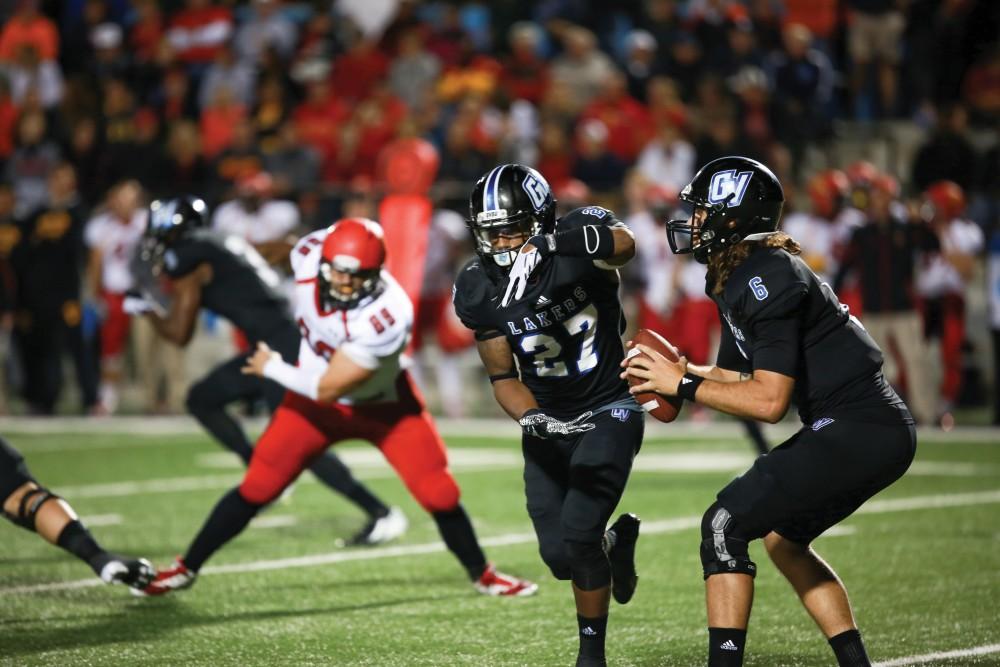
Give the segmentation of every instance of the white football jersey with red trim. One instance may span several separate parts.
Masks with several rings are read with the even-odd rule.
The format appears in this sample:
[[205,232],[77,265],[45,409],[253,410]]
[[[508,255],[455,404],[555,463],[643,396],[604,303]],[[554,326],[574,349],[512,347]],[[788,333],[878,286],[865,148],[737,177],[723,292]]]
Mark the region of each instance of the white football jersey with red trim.
[[353,362],[376,372],[373,377],[352,393],[339,399],[339,403],[352,404],[397,401],[396,382],[400,373],[409,365],[409,360],[403,353],[409,343],[414,317],[412,302],[399,284],[385,269],[380,273],[384,288],[376,296],[368,298],[352,309],[323,311],[318,298],[317,281],[322,245],[327,233],[325,228],[301,238],[291,252],[291,262],[296,282],[294,304],[294,313],[303,338],[300,344],[299,367],[324,371],[335,350],[342,350]]

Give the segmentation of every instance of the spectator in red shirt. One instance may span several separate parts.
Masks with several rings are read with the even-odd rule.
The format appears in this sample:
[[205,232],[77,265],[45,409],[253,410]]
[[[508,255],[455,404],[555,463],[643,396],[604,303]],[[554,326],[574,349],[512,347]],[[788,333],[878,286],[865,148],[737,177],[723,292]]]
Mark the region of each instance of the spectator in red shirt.
[[333,89],[338,97],[345,100],[354,101],[366,98],[376,84],[385,78],[388,72],[390,62],[387,56],[377,49],[377,41],[358,36],[346,53],[335,58],[331,81]]
[[563,184],[571,180],[574,162],[574,153],[565,127],[559,122],[548,120],[542,122],[540,132],[539,145],[540,153],[537,167],[539,171],[545,175],[553,189],[557,189]]
[[186,7],[178,12],[172,17],[167,35],[167,39],[174,49],[177,57],[181,62],[191,65],[206,65],[212,62],[218,52],[231,38],[233,31],[233,19],[229,8],[214,5],[211,0],[185,0]]
[[11,98],[9,85],[6,79],[0,75],[0,163],[7,159],[14,147],[14,137],[19,111]]
[[542,38],[542,30],[533,22],[519,22],[511,26],[508,35],[511,52],[504,60],[500,86],[509,100],[523,99],[537,105],[543,98],[549,85],[549,66],[539,55],[539,49]]
[[55,60],[59,53],[59,37],[56,25],[39,11],[39,0],[21,0],[17,11],[0,31],[0,61],[10,61],[15,58],[21,46],[26,45],[34,46],[43,61]]
[[406,116],[406,106],[401,100],[393,95],[385,82],[380,82],[369,96],[357,105],[344,132],[340,156],[341,172],[353,176],[363,175],[374,178],[376,164],[379,153],[396,135],[398,126]]
[[223,86],[215,89],[214,95],[208,106],[201,112],[201,124],[202,145],[205,156],[211,158],[230,145],[233,137],[234,127],[247,117],[247,108],[234,98],[231,89]]
[[156,58],[160,42],[164,34],[163,18],[157,0],[134,0],[133,4],[136,14],[136,20],[130,28],[127,41],[134,60],[139,65],[152,63]]
[[629,163],[634,161],[651,132],[651,126],[648,112],[644,106],[628,94],[627,80],[624,74],[619,71],[613,71],[606,78],[600,92],[581,114],[581,123],[591,119],[597,119],[603,122],[608,131],[608,149],[624,162]]
[[330,182],[337,180],[337,167],[336,158],[339,148],[339,133],[350,112],[348,108],[333,94],[329,81],[323,72],[320,77],[307,84],[305,100],[297,106],[292,115],[301,140],[318,151],[322,159],[323,167],[323,181]]

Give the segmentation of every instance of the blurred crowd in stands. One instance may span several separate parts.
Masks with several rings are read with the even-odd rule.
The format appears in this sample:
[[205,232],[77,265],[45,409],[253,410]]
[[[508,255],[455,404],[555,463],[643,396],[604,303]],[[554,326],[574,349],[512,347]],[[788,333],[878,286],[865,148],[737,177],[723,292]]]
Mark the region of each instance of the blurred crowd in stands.
[[[549,180],[563,211],[580,204],[605,204],[636,231],[640,253],[625,279],[637,325],[660,329],[698,362],[711,359],[718,319],[703,290],[703,268],[671,256],[660,224],[677,213],[677,193],[703,163],[726,154],[748,155],[768,163],[787,186],[785,228],[803,244],[809,263],[830,282],[889,352],[889,370],[923,423],[947,422],[956,405],[983,403],[1000,364],[969,363],[990,356],[970,349],[968,310],[986,303],[995,350],[1000,343],[1000,3],[990,0],[564,0],[476,2],[229,0],[6,0],[0,3],[0,246],[0,411],[18,401],[31,413],[53,413],[64,385],[63,354],[73,360],[81,409],[99,415],[116,411],[123,376],[138,375],[145,390],[139,410],[182,411],[186,382],[181,352],[156,339],[147,324],[122,312],[121,301],[132,280],[128,262],[144,227],[150,198],[197,193],[209,202],[213,227],[245,238],[278,266],[287,236],[322,227],[344,214],[379,215],[378,155],[393,139],[422,136],[440,151],[441,167],[432,194],[436,205],[417,338],[433,343],[441,409],[455,416],[470,412],[459,359],[472,341],[454,322],[448,299],[452,272],[471,251],[464,224],[467,194],[476,179],[498,162],[533,164]],[[912,129],[913,150],[890,165],[864,148],[896,126]]]

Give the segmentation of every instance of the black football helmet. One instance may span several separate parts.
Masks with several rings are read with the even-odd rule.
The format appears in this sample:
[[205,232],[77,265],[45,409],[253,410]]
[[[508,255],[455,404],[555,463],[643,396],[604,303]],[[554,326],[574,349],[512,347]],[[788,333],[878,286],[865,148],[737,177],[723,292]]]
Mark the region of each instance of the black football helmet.
[[706,265],[712,252],[730,247],[757,234],[771,233],[777,229],[784,202],[783,187],[770,169],[758,161],[740,156],[729,156],[716,159],[701,168],[690,183],[680,192],[679,199],[692,205],[694,209],[690,220],[673,220],[668,222],[666,231],[671,249],[675,254],[692,253],[698,262]]
[[474,238],[477,253],[488,270],[499,267],[506,272],[512,264],[519,247],[497,247],[494,242],[505,233],[523,235],[524,241],[535,235],[553,232],[555,225],[556,202],[549,185],[543,176],[533,168],[519,164],[505,164],[496,167],[478,180],[470,197],[470,216],[467,223]]
[[203,200],[194,196],[187,195],[176,198],[151,201],[149,208],[147,225],[140,249],[141,259],[155,267],[159,265],[167,249],[195,229],[206,226],[207,206]]

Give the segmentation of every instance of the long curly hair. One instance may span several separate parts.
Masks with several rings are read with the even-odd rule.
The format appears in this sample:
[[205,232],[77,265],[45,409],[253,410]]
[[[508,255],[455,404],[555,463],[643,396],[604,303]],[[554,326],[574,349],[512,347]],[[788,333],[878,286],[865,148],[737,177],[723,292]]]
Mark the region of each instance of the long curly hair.
[[780,248],[793,255],[801,254],[801,247],[791,236],[784,232],[778,231],[758,241],[745,241],[710,255],[708,265],[708,277],[714,295],[718,295],[723,292],[725,285],[733,271],[740,266],[755,248],[759,246],[774,248]]

